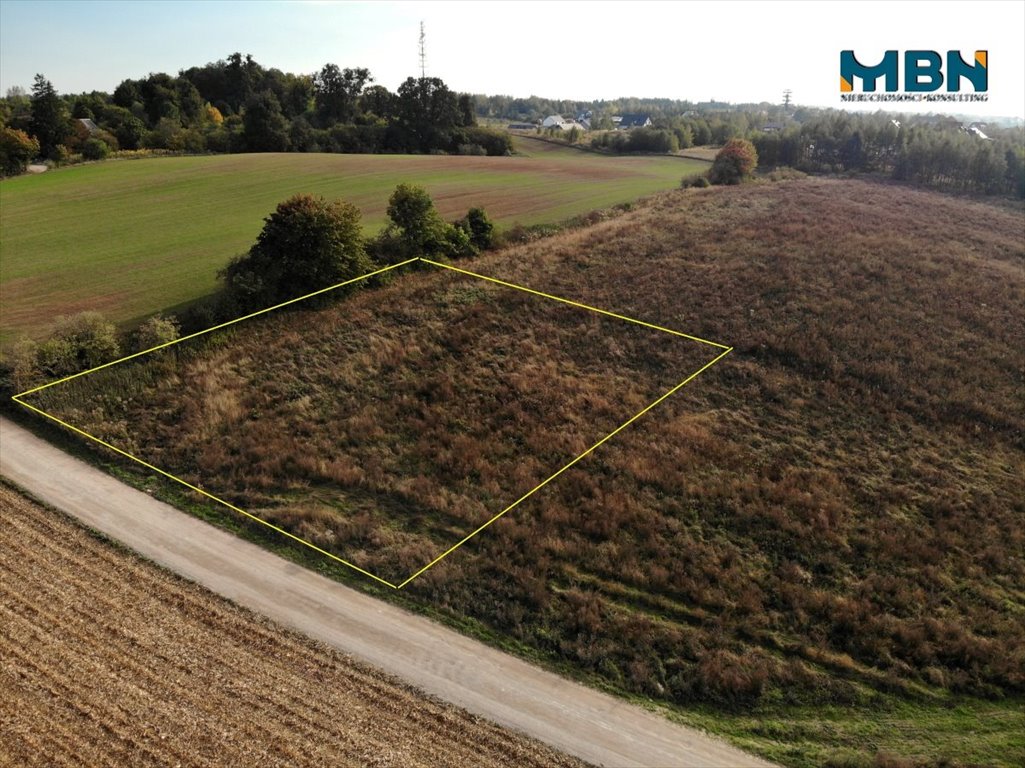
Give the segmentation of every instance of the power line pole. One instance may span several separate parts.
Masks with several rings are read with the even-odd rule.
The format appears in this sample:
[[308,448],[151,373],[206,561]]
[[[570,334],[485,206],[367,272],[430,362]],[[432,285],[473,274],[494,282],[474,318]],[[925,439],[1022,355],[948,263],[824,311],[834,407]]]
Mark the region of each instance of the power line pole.
[[784,90],[783,95],[783,104],[784,112],[789,111],[791,104],[791,98],[792,92],[789,88]]
[[421,79],[425,79],[426,64],[425,41],[425,26],[423,20],[420,23],[419,48],[419,57],[421,73]]

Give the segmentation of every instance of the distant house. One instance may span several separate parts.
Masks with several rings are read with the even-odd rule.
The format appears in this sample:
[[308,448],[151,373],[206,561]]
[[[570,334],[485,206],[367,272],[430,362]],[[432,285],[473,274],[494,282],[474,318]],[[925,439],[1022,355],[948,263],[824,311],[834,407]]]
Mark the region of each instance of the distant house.
[[551,115],[543,119],[542,124],[542,128],[559,127],[566,121],[561,115]]
[[764,124],[762,128],[762,132],[767,133],[777,133],[783,130],[785,126],[781,123],[772,122]]
[[99,129],[92,119],[86,118],[81,118],[77,121],[87,129],[90,134],[95,134]]
[[993,140],[983,132],[982,127],[985,127],[985,124],[973,123],[971,125],[964,129],[966,133],[982,140],[989,141]]
[[627,129],[649,127],[653,124],[649,115],[643,114],[623,114],[618,124],[618,129]]

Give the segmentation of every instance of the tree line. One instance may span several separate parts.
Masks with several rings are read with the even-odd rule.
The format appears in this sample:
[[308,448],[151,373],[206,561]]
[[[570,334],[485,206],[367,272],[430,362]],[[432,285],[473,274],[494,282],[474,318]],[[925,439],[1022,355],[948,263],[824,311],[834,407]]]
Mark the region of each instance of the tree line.
[[[330,62],[313,75],[299,75],[261,66],[250,56],[236,53],[223,60],[181,71],[177,76],[157,72],[141,79],[124,79],[111,94],[98,91],[76,95],[61,95],[43,75],[37,75],[30,94],[13,87],[0,104],[0,147],[5,175],[16,171],[35,156],[59,162],[76,153],[95,160],[117,150],[154,149],[193,152],[250,152],[443,153],[503,155],[512,149],[507,135],[478,126],[472,96],[453,92],[439,77],[409,77],[393,92],[376,83],[366,68],[342,68]],[[80,120],[92,120],[98,130],[92,130]]]
[[800,123],[790,123],[778,132],[750,134],[762,167],[790,166],[808,172],[852,173],[863,172],[887,175],[894,179],[952,191],[1025,197],[1025,134],[1021,128],[986,128],[987,139],[966,131],[955,121],[946,120],[897,118],[889,114],[854,115],[830,110]]

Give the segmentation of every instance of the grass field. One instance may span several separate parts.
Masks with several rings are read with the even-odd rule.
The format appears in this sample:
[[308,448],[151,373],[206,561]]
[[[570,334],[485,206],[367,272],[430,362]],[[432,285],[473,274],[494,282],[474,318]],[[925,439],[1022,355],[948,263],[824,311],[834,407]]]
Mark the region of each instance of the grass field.
[[0,482],[4,525],[0,526],[0,659],[0,724],[0,765],[21,766],[299,766],[519,766],[583,766],[580,762],[453,707],[439,703],[364,665],[264,620],[95,537],[57,513],[44,509]]
[[0,181],[0,293],[0,346],[24,334],[36,337],[46,332],[56,316],[94,308],[115,322],[124,323],[195,300],[214,291],[216,271],[252,244],[275,204],[301,191],[352,201],[364,212],[366,230],[375,231],[384,224],[387,199],[399,182],[425,185],[445,217],[456,219],[472,206],[484,206],[500,225],[551,223],[676,186],[683,176],[705,166],[699,161],[667,157],[605,157],[527,139],[516,140],[524,155],[504,158],[436,156],[295,154],[159,158],[84,165]]
[[[1014,765],[1024,746],[1022,703],[1025,692],[1025,459],[1023,402],[1025,267],[1021,206],[979,203],[880,183],[807,179],[659,195],[638,210],[604,223],[462,263],[467,267],[737,347],[727,359],[408,587],[402,597],[534,657],[616,690],[664,703],[678,715],[791,765],[868,765],[879,752],[912,760]],[[269,316],[196,348],[45,390],[32,401],[140,456],[222,492],[325,547],[375,568],[416,565],[442,541],[544,468],[693,364],[690,350],[515,295],[421,271],[330,306]]]

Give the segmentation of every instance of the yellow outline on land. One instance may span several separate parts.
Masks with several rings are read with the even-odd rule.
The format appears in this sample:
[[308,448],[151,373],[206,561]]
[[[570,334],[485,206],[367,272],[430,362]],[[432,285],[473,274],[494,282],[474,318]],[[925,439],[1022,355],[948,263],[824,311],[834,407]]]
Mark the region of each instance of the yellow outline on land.
[[[620,432],[678,391],[699,375],[733,351],[732,347],[512,283],[424,258],[413,258],[275,305],[95,367],[30,389],[13,396],[14,402],[167,478],[289,538],[392,589],[401,589],[472,539],[510,511],[572,467]],[[240,508],[65,421],[22,400],[25,396],[238,323],[418,261],[496,284],[711,346],[722,350],[717,356],[689,375],[685,379],[628,419],[479,527],[400,583],[395,584]]]

